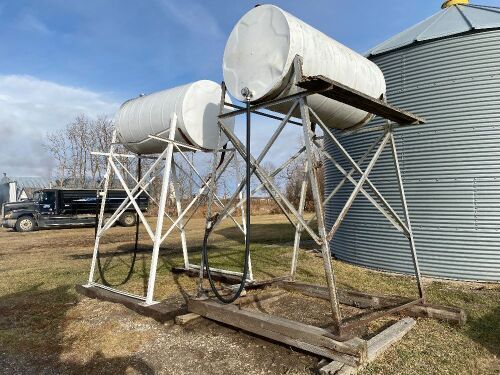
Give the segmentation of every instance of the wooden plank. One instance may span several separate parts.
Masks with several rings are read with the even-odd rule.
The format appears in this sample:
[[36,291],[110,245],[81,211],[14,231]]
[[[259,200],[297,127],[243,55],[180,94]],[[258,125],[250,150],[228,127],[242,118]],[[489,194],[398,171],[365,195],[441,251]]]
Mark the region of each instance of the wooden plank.
[[465,324],[467,319],[466,314],[464,310],[459,308],[423,303],[425,304],[413,306],[409,311],[405,311],[405,314],[413,317],[417,317],[432,318],[438,320],[444,321],[455,324],[461,326]]
[[408,310],[409,308],[422,302],[421,298],[409,302],[399,303],[395,305],[386,307],[370,309],[357,315],[351,316],[345,319],[342,323],[342,329],[347,331],[355,329],[361,325],[366,325],[370,322],[378,319],[384,316],[393,315],[402,311]]
[[255,280],[250,282],[246,285],[245,289],[249,290],[256,289],[261,289],[265,288],[269,286],[277,285],[282,282],[290,280],[290,276],[280,276],[282,277],[277,277],[265,280],[258,280],[260,281]]
[[[383,296],[373,295],[356,291],[337,289],[337,292],[340,303],[359,308],[381,308],[394,305],[400,303],[410,302],[412,299],[395,296]],[[296,282],[284,282],[279,284],[279,286],[286,290],[299,292],[306,295],[322,299],[329,299],[329,294],[327,288],[323,286],[309,284]]]
[[282,290],[275,290],[271,291],[248,295],[240,298],[234,303],[241,307],[249,304],[266,302],[269,303],[274,301],[282,297],[286,292]]
[[318,76],[304,77],[303,81],[298,82],[296,86],[312,91],[329,98],[382,117],[400,124],[421,124],[425,123],[425,119],[409,112],[388,104],[381,100],[370,96],[323,76]]
[[327,358],[334,359],[353,365],[357,365],[366,359],[367,348],[365,340],[351,340],[344,342],[337,341],[331,338],[332,334],[328,330],[279,317],[272,316],[261,312],[244,310],[232,305],[224,305],[212,300],[201,300],[189,299],[188,304],[188,310],[205,317],[265,337],[320,355]]
[[162,323],[168,321],[173,320],[176,316],[188,313],[187,312],[187,307],[182,297],[168,299],[154,305],[144,306],[141,301],[128,296],[121,295],[95,286],[89,287],[81,285],[76,285],[75,288],[78,293],[91,298],[98,299],[120,304],[140,314],[154,319]]
[[368,341],[368,362],[372,361],[386,350],[392,345],[403,338],[411,329],[415,326],[416,322],[413,318],[404,318],[389,327],[369,340]]
[[191,313],[187,313],[189,314],[180,315],[176,317],[175,318],[175,323],[179,325],[185,325],[190,322],[197,319],[201,318],[201,316],[197,314]]
[[[424,303],[418,305],[414,305],[403,311],[399,314],[414,317],[424,317],[431,318],[459,325],[465,324],[466,320],[466,315],[463,309],[453,307]],[[399,303],[403,303],[411,301],[411,299],[394,296],[389,296],[375,295],[354,291],[338,289],[337,293],[340,303],[360,308],[376,308],[387,307]],[[301,292],[306,295],[322,299],[329,300],[329,294],[327,288],[323,286],[292,282],[283,282],[278,285],[286,290]]]

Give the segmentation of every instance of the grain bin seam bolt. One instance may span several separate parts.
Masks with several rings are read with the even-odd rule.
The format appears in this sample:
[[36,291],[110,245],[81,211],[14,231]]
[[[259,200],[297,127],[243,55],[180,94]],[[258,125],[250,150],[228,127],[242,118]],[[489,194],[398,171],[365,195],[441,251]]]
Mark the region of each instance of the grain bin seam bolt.
[[250,101],[253,95],[252,91],[247,87],[244,87],[241,91],[242,96],[244,97],[246,101]]

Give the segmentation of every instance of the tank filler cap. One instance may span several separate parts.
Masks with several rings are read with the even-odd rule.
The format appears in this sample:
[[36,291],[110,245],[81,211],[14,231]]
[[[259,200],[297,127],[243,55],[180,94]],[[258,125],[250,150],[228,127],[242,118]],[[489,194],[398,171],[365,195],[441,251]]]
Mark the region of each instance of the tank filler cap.
[[443,9],[456,5],[465,5],[469,4],[469,0],[448,0],[444,1],[441,7]]

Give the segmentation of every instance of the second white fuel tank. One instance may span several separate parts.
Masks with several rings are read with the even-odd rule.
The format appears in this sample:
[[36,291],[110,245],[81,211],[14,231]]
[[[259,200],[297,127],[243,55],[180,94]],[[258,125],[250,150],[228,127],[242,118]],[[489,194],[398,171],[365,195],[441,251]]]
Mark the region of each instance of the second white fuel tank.
[[[164,138],[168,137],[172,112],[177,115],[177,128],[175,140],[182,143],[193,145],[207,151],[215,149],[219,140],[219,129],[217,123],[222,92],[220,84],[207,80],[202,80],[132,99],[124,103],[118,111],[115,124],[119,141],[129,150],[138,154],[153,154],[162,152],[166,148],[167,143],[149,138],[149,134]],[[234,129],[234,118],[225,120],[225,124]],[[220,146],[227,142],[227,138],[222,134]],[[226,101],[230,102],[230,98],[226,95]]]

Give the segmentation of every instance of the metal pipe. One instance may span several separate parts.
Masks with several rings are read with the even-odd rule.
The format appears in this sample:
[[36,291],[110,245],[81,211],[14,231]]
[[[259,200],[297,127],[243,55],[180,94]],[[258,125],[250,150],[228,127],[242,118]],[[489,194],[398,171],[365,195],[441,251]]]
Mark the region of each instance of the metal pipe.
[[[138,250],[139,230],[139,216],[137,212],[136,215],[136,223],[135,240],[134,251],[136,254]],[[138,158],[137,165],[137,181],[139,181],[141,177],[142,171],[142,167],[141,158]]]
[[374,155],[371,160],[364,173],[363,173],[354,190],[351,194],[328,234],[328,239],[330,242],[334,235],[347,214],[355,199],[363,185],[366,181],[370,173],[390,138],[390,134],[386,133],[379,147]]
[[416,251],[415,243],[411,227],[410,217],[409,214],[404,188],[397,152],[396,143],[391,129],[388,133],[390,136],[391,149],[393,157],[395,168],[397,173],[398,181],[398,185],[406,223],[409,231],[409,240],[414,267],[420,298],[425,302],[425,293],[421,276],[418,259]]
[[[265,188],[280,207],[282,211],[293,226],[296,226],[289,212],[287,212],[283,205],[283,203],[304,227],[314,240],[321,245],[321,241],[317,234],[307,224],[303,217],[299,215],[297,211],[276,185],[274,184],[265,171],[263,171],[259,164],[250,154],[251,161],[254,166],[256,175],[265,186]],[[231,130],[226,127],[223,123],[219,121],[221,128],[234,145],[236,149],[245,159],[247,154],[242,144]]]
[[[311,186],[318,225],[318,232],[321,239],[320,243],[322,252],[323,264],[326,279],[328,287],[330,304],[333,322],[333,326],[337,334],[340,334],[342,318],[337,294],[335,276],[332,267],[332,260],[324,222],[322,199],[319,189],[317,178],[314,169],[314,161],[313,144],[311,140],[312,136],[311,123],[309,113],[309,109],[305,97],[300,100],[300,107],[302,118],[304,122],[303,131],[303,135],[307,153],[306,153],[310,167],[309,172],[309,179]],[[300,65],[296,59],[294,66],[297,71]]]
[[[266,113],[259,111],[253,111],[253,113],[261,116],[277,120],[283,121],[284,117],[274,115]],[[240,109],[245,109],[245,107],[240,106],[230,103],[225,102],[225,105],[233,108]],[[302,126],[302,123],[297,121],[292,120],[288,120],[288,124],[289,123],[296,125]]]
[[[160,196],[158,217],[157,221],[156,230],[154,234],[153,241],[154,242],[148,284],[146,299],[146,304],[153,304],[153,299],[155,282],[156,278],[157,264],[161,242],[161,236],[163,225],[163,220],[165,211],[165,207],[168,195],[172,162],[173,150],[174,144],[170,143],[167,148],[164,172],[163,173],[162,188]],[[171,118],[169,133],[169,139],[174,141],[175,134],[177,127],[177,117],[174,111]]]
[[[319,118],[311,108],[310,111],[311,113],[324,132],[336,146],[340,150],[342,154],[356,170],[356,171],[362,175],[363,173],[362,169],[359,166],[352,158],[336,138],[331,131]],[[366,182],[372,190],[376,196],[381,202],[385,207],[394,217],[401,227],[405,229],[405,230],[408,235],[408,230],[405,223],[401,219],[387,201],[378,190],[371,181],[367,177]]]
[[88,280],[88,285],[90,285],[93,281],[98,252],[99,250],[100,238],[102,234],[101,229],[102,227],[105,208],[105,204],[107,197],[108,190],[111,171],[111,167],[112,155],[114,150],[117,137],[115,129],[112,135],[112,143],[110,147],[110,152],[108,158],[108,162],[106,170],[105,178],[104,187],[98,221],[94,247],[90,270]]

